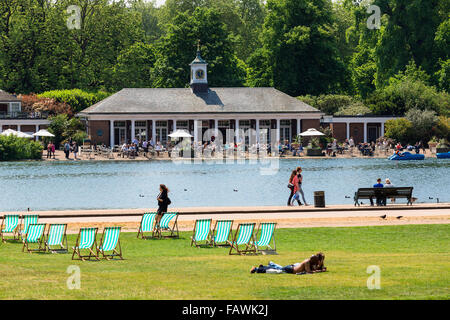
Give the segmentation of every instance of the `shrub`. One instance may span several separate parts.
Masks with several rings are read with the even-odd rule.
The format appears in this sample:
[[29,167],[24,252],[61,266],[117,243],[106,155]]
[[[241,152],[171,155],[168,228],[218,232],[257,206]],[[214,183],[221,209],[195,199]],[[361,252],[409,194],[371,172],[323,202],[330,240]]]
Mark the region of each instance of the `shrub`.
[[8,136],[0,136],[0,161],[26,160],[33,159],[41,159],[43,147],[39,142],[25,138],[20,138],[13,135]]
[[385,136],[394,140],[398,142],[404,142],[402,143],[412,142],[411,136],[413,127],[411,122],[403,117],[399,119],[395,119],[386,121],[385,128]]
[[416,141],[427,141],[431,138],[433,126],[437,123],[438,119],[437,115],[434,111],[426,110],[420,110],[415,108],[410,110],[405,114],[406,119],[410,121],[412,125],[413,129],[410,138]]
[[103,91],[93,92],[88,92],[78,89],[73,89],[71,90],[57,90],[49,91],[42,93],[37,96],[40,98],[50,98],[55,100],[61,103],[65,103],[71,106],[74,112],[79,112],[85,109],[106,98],[111,94]]

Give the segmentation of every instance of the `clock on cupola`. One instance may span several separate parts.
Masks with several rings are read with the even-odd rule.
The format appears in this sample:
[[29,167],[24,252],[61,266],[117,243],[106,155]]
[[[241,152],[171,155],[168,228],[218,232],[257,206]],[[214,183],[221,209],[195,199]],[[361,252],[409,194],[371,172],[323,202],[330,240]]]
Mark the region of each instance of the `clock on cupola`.
[[208,92],[207,69],[207,62],[201,58],[200,49],[200,45],[198,43],[197,54],[196,58],[192,61],[190,65],[191,69],[191,77],[190,86],[194,93],[204,93]]

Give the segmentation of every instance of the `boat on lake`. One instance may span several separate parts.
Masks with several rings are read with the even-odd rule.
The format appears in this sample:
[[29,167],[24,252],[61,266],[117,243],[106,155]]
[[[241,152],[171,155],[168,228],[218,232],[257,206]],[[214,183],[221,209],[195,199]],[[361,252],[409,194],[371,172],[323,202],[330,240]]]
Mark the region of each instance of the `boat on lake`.
[[422,154],[413,154],[409,152],[404,152],[402,153],[394,154],[387,159],[392,160],[424,160],[425,158],[426,157]]
[[450,152],[445,152],[447,153],[437,153],[436,156],[438,159],[446,159],[450,158]]

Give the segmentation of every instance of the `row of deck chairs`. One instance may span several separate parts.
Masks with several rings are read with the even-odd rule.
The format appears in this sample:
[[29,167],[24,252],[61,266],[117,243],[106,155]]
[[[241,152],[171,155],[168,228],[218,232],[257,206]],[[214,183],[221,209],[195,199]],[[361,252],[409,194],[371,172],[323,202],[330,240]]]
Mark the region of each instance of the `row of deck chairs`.
[[193,233],[191,240],[191,246],[195,245],[196,247],[207,246],[230,246],[229,255],[238,254],[238,255],[247,254],[276,254],[276,246],[274,234],[277,223],[271,222],[260,223],[255,234],[256,223],[240,223],[233,236],[232,231],[233,220],[220,220],[216,221],[213,229],[211,229],[212,223],[212,219],[200,219],[195,222]]
[[[5,234],[12,234],[12,240],[18,240],[23,242],[22,252],[27,251],[28,253],[37,252],[41,252],[64,253],[68,252],[67,235],[66,236],[67,224],[49,224],[49,228],[46,223],[38,223],[39,215],[24,215],[20,220],[20,216],[15,214],[8,214],[3,216],[0,232],[2,242],[6,242]],[[76,242],[73,248],[72,261],[76,256],[82,260],[94,258],[99,261],[100,254],[104,258],[108,260],[115,257],[123,258],[119,239],[121,227],[105,227],[98,246],[97,245],[97,238],[98,228],[80,228]],[[83,253],[87,250],[87,254]]]
[[137,238],[145,239],[160,238],[179,238],[178,223],[178,213],[174,212],[170,212],[163,214],[158,224],[156,220],[157,215],[156,211],[151,213],[145,213],[142,217],[140,225],[138,231]]

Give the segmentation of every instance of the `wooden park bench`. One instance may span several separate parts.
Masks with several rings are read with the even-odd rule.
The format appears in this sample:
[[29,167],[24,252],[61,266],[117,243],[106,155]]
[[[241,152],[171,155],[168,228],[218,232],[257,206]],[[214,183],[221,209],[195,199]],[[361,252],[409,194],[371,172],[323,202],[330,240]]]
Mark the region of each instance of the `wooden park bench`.
[[359,188],[357,192],[355,192],[354,199],[354,205],[360,206],[359,199],[387,198],[394,199],[400,198],[404,198],[408,200],[407,205],[409,204],[412,205],[412,195],[413,187],[390,187],[388,188]]

